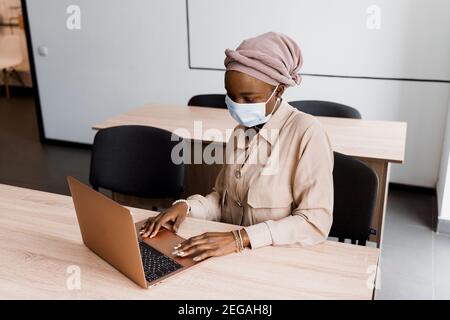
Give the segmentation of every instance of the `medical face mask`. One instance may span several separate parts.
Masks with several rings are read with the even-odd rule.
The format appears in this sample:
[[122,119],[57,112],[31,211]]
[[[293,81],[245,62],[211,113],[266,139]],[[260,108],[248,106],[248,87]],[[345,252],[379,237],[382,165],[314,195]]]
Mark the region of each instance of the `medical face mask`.
[[239,123],[246,127],[250,127],[261,124],[266,123],[271,117],[272,113],[266,116],[266,105],[268,101],[272,98],[278,86],[274,90],[270,96],[265,102],[255,103],[237,103],[227,96],[226,95],[225,102],[230,113],[233,118]]

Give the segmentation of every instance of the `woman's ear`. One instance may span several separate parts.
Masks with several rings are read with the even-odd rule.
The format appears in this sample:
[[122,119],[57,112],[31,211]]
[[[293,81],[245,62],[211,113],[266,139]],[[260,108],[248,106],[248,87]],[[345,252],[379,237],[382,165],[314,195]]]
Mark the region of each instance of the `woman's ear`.
[[281,97],[283,94],[285,90],[285,87],[282,83],[281,86],[280,84],[276,90],[275,96],[279,98],[281,98]]

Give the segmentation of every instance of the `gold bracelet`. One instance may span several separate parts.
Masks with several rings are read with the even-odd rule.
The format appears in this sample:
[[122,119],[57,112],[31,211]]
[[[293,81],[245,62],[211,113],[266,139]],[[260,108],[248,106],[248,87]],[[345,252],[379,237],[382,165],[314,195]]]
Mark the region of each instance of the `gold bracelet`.
[[242,239],[241,230],[243,229],[239,229],[237,232],[239,236],[240,244],[240,249],[241,251],[244,250],[243,237]]
[[240,248],[239,237],[237,234],[237,231],[235,230],[233,230],[232,233],[234,237],[236,246],[236,252],[240,252]]
[[234,240],[236,243],[236,252],[240,252],[241,251],[241,247],[239,245],[239,237],[236,230],[233,231],[234,236]]

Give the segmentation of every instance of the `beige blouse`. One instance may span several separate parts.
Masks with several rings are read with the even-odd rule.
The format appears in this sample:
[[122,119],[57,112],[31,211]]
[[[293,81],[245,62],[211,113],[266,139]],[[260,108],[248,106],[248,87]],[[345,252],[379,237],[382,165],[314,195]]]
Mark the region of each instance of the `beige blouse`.
[[327,238],[332,222],[333,198],[333,154],[328,137],[317,119],[292,107],[287,102],[282,102],[270,119],[258,132],[251,130],[246,131],[240,124],[235,128],[227,145],[226,161],[216,180],[214,191],[205,196],[195,195],[188,198],[193,217],[224,222],[244,226],[248,234],[252,249],[270,245],[312,245],[322,242]]

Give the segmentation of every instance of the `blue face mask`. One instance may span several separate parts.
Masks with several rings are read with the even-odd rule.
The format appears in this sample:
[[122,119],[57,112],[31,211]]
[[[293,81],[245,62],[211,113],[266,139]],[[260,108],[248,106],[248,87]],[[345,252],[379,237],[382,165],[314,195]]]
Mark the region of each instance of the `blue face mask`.
[[270,118],[272,114],[266,115],[266,106],[267,102],[271,99],[276,91],[277,87],[276,87],[269,98],[265,102],[255,103],[237,103],[232,100],[227,94],[225,98],[225,102],[230,113],[233,118],[239,123],[246,127],[250,127],[261,124],[266,123]]

